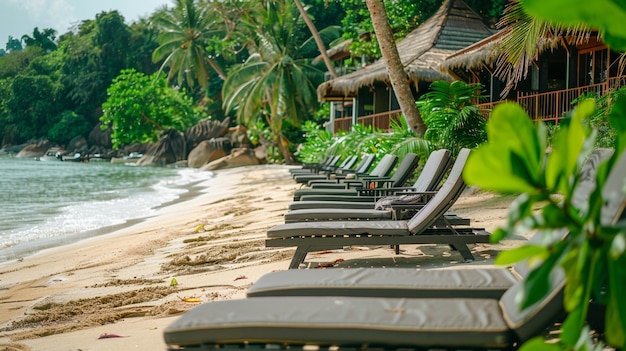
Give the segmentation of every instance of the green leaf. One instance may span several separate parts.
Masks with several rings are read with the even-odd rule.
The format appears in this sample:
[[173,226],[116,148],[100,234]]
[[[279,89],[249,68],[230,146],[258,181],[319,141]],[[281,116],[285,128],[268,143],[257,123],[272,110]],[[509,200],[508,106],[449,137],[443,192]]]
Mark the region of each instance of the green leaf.
[[506,238],[506,236],[507,238],[509,233],[505,230],[501,228],[496,228],[498,229],[494,230],[490,236],[490,242],[493,243],[497,243]]
[[507,266],[527,259],[538,258],[542,259],[546,257],[548,253],[548,251],[546,247],[539,245],[526,244],[515,248],[500,252],[497,256],[494,261],[495,264],[500,265]]
[[622,255],[617,259],[609,259],[608,265],[609,277],[609,299],[607,307],[606,326],[606,340],[611,345],[622,349],[626,348],[626,302],[624,298],[626,295],[626,270],[623,268],[626,267],[626,256]]
[[560,337],[562,342],[566,345],[571,347],[575,345],[581,336],[581,327],[586,317],[583,314],[583,306],[579,305],[575,310],[569,312],[568,315],[561,328],[561,332]]
[[503,148],[497,145],[486,143],[474,150],[469,157],[463,172],[464,181],[469,185],[475,185],[485,190],[494,191],[507,194],[514,194],[526,192],[535,192],[535,188],[528,178],[523,175],[530,173],[525,170],[525,165],[519,162],[519,158],[513,159],[509,150]]
[[613,104],[609,113],[609,120],[611,124],[618,132],[622,133],[626,132],[626,118],[623,117],[626,116],[626,96],[620,95],[614,100]]
[[524,343],[519,349],[519,351],[562,351],[563,349],[558,344],[554,343],[547,343],[545,338],[539,336],[531,339]]
[[536,267],[528,276],[525,281],[522,296],[520,296],[519,306],[522,310],[536,303],[544,297],[552,288],[551,278],[553,270],[560,269],[557,264],[566,246],[563,242],[557,242],[553,247],[553,252],[544,260],[542,264]]

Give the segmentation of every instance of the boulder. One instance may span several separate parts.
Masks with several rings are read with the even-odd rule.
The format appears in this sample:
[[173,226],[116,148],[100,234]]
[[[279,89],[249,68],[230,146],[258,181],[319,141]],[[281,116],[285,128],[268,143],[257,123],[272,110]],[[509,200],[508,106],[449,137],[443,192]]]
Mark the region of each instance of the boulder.
[[214,138],[210,140],[205,140],[199,143],[189,154],[187,158],[188,160],[188,166],[194,168],[199,168],[212,161],[223,157],[227,155],[227,150],[223,147],[224,145]]
[[230,155],[224,157],[211,162],[200,168],[202,170],[213,170],[238,167],[240,166],[255,165],[261,164],[256,157],[254,151],[248,148],[236,148],[238,149],[233,149]]
[[47,140],[42,140],[35,142],[25,146],[16,156],[17,157],[24,158],[39,157],[43,156],[50,147],[50,142]]
[[206,119],[200,121],[195,125],[189,128],[185,133],[185,139],[187,143],[188,150],[190,151],[200,144],[200,142],[225,136],[228,132],[229,128],[230,119],[226,118],[223,122]]
[[108,149],[112,148],[111,135],[111,129],[109,128],[102,130],[101,127],[101,123],[99,123],[90,131],[88,138],[88,144],[94,146],[101,146]]
[[170,129],[164,133],[156,144],[150,148],[147,152],[137,163],[137,165],[144,166],[163,166],[175,163],[182,160],[186,159],[186,144],[184,135],[174,129]]
[[89,150],[88,144],[86,139],[82,136],[78,136],[71,139],[66,148],[70,153],[79,153],[83,155],[84,155],[88,154]]

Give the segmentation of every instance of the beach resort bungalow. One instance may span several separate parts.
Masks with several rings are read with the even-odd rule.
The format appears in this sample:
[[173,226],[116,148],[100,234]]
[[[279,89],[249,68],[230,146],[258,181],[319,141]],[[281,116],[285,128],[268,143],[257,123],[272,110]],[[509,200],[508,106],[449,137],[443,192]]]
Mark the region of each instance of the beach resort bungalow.
[[506,83],[496,75],[497,63],[502,54],[501,44],[506,28],[500,32],[455,53],[447,57],[441,66],[443,71],[457,79],[472,83],[483,83],[490,101],[480,105],[487,114],[496,103],[507,100],[516,101],[524,107],[529,115],[534,119],[556,124],[572,106],[572,101],[583,95],[590,94],[597,96],[603,95],[610,89],[616,89],[625,85],[626,79],[620,54],[612,51],[602,42],[597,32],[589,32],[584,35],[570,36],[566,35],[541,39],[537,44],[537,57],[533,59],[525,77],[521,75],[519,80],[510,81],[511,89],[506,89]]
[[[455,77],[440,70],[441,65],[447,57],[493,34],[493,30],[488,27],[479,16],[461,0],[446,0],[435,14],[397,43],[397,49],[410,81],[411,88],[416,98],[421,94],[427,92],[430,83],[439,80],[453,81]],[[331,102],[330,126],[334,132],[351,129],[353,124],[360,124],[385,130],[389,128],[390,120],[400,117],[399,105],[392,89],[384,60],[380,59],[355,71],[325,82],[318,87],[318,95],[321,102]]]

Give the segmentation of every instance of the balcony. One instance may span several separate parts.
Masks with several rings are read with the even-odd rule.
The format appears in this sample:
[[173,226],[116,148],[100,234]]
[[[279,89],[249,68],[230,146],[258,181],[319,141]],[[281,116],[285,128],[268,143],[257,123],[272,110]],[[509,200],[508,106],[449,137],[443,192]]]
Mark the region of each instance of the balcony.
[[[380,113],[357,117],[357,124],[369,127],[373,127],[375,130],[390,131],[391,127],[391,121],[399,121],[402,115],[401,109],[392,111]],[[350,131],[352,128],[352,117],[345,117],[343,118],[336,118],[334,121],[334,129],[335,133],[342,131]]]
[[[517,101],[527,112],[534,122],[541,121],[549,123],[557,124],[572,107],[571,103],[576,99],[583,95],[590,93],[595,96],[600,96],[612,89],[618,89],[626,84],[626,76],[612,77],[606,81],[601,83],[555,91],[541,93],[521,92],[517,92]],[[501,102],[493,102],[478,105],[481,111],[487,113],[496,105]]]
[[[541,121],[549,123],[557,124],[572,107],[571,103],[576,99],[582,95],[590,93],[595,96],[600,96],[612,89],[617,89],[626,85],[626,76],[620,76],[611,78],[604,82],[580,87],[541,93],[523,92],[517,92],[517,101],[527,112],[534,122]],[[390,131],[390,121],[401,118],[401,110],[395,110],[386,112],[357,117],[357,123],[366,126],[372,126],[376,129],[386,131]],[[352,117],[336,118],[334,124],[334,131],[349,131],[352,127]],[[504,101],[493,102],[478,104],[480,111],[487,119],[494,106]]]

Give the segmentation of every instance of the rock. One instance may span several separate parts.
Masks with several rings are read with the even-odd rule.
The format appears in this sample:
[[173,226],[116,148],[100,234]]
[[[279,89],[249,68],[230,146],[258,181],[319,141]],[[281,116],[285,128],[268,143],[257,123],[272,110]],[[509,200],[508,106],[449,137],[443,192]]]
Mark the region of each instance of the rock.
[[215,160],[200,168],[202,170],[213,170],[229,168],[251,165],[256,165],[260,164],[259,160],[255,157],[254,151],[248,148],[238,148],[232,150],[231,154],[225,157]]
[[187,158],[188,160],[188,166],[194,168],[199,168],[212,161],[223,157],[227,155],[227,152],[221,144],[222,143],[216,142],[216,139],[201,141],[189,154]]
[[88,154],[89,150],[87,141],[84,137],[80,136],[78,136],[71,139],[66,148],[70,153],[79,153],[83,155],[84,155]]
[[43,156],[50,147],[50,142],[47,140],[42,140],[37,142],[29,144],[22,149],[15,157],[28,158],[35,157],[39,157]]
[[137,165],[144,166],[163,166],[174,163],[186,159],[186,143],[184,135],[174,129],[170,129],[163,134],[158,142],[152,147],[148,151],[137,163]]
[[190,128],[185,133],[185,139],[187,143],[188,149],[190,151],[200,144],[200,142],[225,136],[229,130],[230,119],[228,117],[223,121],[216,121],[207,119],[199,121],[197,124]]
[[110,127],[103,131],[101,128],[101,123],[98,123],[91,131],[88,137],[88,144],[94,146],[101,146],[108,149],[112,148],[111,136],[111,132]]

